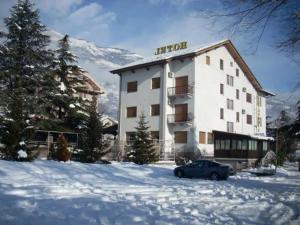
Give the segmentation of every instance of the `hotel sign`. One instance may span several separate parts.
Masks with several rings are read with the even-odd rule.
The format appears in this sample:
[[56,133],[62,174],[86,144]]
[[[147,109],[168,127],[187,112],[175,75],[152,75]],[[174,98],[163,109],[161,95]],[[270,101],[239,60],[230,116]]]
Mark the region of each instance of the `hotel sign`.
[[170,45],[160,47],[156,49],[155,55],[157,55],[166,53],[179,50],[184,49],[188,48],[187,47],[187,42],[185,41],[186,42],[182,42]]

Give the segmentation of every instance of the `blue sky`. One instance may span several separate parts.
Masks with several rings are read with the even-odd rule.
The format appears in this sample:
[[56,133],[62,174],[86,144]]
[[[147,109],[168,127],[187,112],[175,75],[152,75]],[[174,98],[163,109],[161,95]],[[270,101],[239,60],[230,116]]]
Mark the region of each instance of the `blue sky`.
[[[156,47],[167,44],[185,40],[189,42],[189,46],[195,46],[217,41],[226,38],[230,38],[236,46],[258,79],[265,88],[276,93],[281,92],[287,92],[293,89],[300,76],[300,71],[298,66],[293,63],[286,57],[271,46],[272,41],[276,35],[278,31],[273,31],[269,29],[260,44],[258,51],[253,54],[253,47],[249,46],[250,38],[246,36],[242,37],[232,37],[218,31],[222,28],[223,24],[218,23],[212,26],[210,19],[199,13],[202,10],[211,10],[220,8],[220,3],[216,0],[34,0],[41,13],[41,18],[43,23],[53,29],[61,33],[66,33],[74,37],[81,38],[94,42],[100,46],[118,47],[127,49],[144,56],[151,56],[154,52]],[[8,15],[8,10],[17,0],[0,0],[0,17],[2,18]]]

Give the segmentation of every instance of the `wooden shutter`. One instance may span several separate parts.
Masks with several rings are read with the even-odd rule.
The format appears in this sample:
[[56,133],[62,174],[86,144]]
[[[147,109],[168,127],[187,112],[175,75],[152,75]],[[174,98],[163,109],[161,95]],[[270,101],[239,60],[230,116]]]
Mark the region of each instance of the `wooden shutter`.
[[159,89],[160,87],[160,77],[155,77],[157,78],[152,78],[152,87],[150,88],[155,89]]
[[188,90],[188,76],[184,76],[182,77],[177,77],[175,80],[175,94],[186,94]]
[[155,105],[151,105],[151,116],[156,116],[160,115],[160,105],[158,104],[153,104]]
[[127,107],[127,116],[128,118],[132,117],[136,117],[137,113],[137,107]]
[[187,121],[187,120],[188,104],[179,104],[175,105],[175,122],[182,122]]
[[132,92],[136,92],[137,90],[137,81],[132,81],[134,82],[128,82],[127,85],[127,91],[128,93]]
[[178,131],[174,132],[175,136],[175,143],[187,143],[187,131]]
[[247,115],[247,124],[250,124],[251,126],[252,122],[252,115]]
[[206,64],[209,65],[210,65],[210,56],[206,56]]
[[202,144],[206,144],[206,133],[201,131],[199,133],[199,143]]

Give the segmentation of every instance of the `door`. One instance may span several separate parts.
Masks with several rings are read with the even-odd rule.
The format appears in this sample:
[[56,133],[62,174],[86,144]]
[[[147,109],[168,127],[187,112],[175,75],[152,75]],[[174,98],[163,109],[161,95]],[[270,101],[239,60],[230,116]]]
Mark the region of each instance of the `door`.
[[182,122],[187,121],[188,105],[189,104],[178,104],[176,105],[175,106],[175,122]]
[[188,89],[188,76],[183,76],[181,77],[177,77],[175,80],[175,94],[179,95],[182,94],[186,94]]

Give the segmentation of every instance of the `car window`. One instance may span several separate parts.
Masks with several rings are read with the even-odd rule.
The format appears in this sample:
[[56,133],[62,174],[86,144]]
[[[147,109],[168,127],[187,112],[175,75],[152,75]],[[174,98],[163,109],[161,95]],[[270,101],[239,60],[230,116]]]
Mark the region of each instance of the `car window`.
[[204,161],[198,161],[197,164],[198,167],[205,167],[206,166],[206,162]]
[[211,167],[215,167],[220,165],[219,164],[214,162],[209,162],[209,166]]

